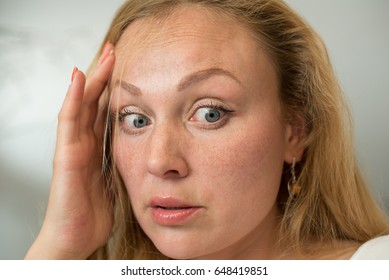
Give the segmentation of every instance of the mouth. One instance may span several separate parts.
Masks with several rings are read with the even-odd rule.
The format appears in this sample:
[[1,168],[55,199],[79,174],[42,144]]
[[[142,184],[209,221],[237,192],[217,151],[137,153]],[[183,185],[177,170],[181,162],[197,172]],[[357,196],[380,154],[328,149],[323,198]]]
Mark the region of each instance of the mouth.
[[194,208],[192,207],[170,207],[158,206],[158,205],[153,208],[160,208],[166,210],[180,210]]
[[174,226],[183,225],[189,222],[194,219],[203,207],[186,203],[172,197],[155,197],[151,202],[149,207],[151,216],[154,222],[160,225],[167,226]]

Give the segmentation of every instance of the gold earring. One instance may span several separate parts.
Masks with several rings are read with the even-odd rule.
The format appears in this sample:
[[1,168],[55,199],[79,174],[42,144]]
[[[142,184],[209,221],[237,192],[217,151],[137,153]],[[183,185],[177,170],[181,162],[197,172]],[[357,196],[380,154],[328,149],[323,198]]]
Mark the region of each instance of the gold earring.
[[291,177],[289,181],[288,182],[287,186],[290,198],[294,199],[295,198],[297,197],[301,190],[301,187],[297,182],[295,171],[295,158],[294,156],[293,161],[291,167]]

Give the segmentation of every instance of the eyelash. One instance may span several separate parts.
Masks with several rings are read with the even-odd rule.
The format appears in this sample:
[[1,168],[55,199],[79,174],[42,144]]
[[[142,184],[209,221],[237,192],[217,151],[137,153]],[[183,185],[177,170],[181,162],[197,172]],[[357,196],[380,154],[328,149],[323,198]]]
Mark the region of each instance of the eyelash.
[[226,115],[232,114],[234,111],[223,106],[224,105],[215,104],[211,101],[210,103],[206,102],[198,104],[194,110],[192,116],[199,110],[203,108],[209,108],[221,111],[223,113],[223,117],[221,117],[221,119],[214,123],[209,123],[205,125],[204,125],[200,128],[207,129],[217,129],[221,127],[225,124],[228,119]]
[[[209,108],[221,111],[223,115],[220,120],[214,123],[202,124],[200,128],[205,129],[217,129],[223,126],[228,120],[227,115],[232,114],[235,110],[227,109],[224,105],[215,104],[212,102],[205,102],[197,105],[193,111],[191,119],[197,111],[203,108]],[[137,114],[144,115],[141,113],[135,112],[126,108],[125,108],[118,112],[111,111],[110,116],[112,122],[118,121],[120,129],[125,132],[131,134],[136,134],[140,133],[142,129],[137,129],[137,132],[131,131],[131,132],[127,129],[124,128],[122,124],[126,116],[132,114]]]
[[123,109],[123,110],[118,113],[118,118],[119,122],[123,122],[124,117],[131,114],[137,114],[137,113],[130,110],[126,108]]
[[136,135],[141,133],[142,129],[132,130],[126,129],[123,125],[124,119],[127,115],[134,114],[144,115],[144,114],[136,112],[126,108],[125,108],[118,112],[116,111],[111,111],[110,114],[110,118],[112,123],[116,123],[116,122],[120,123],[118,125],[121,131],[128,134]]
[[233,111],[234,110],[230,110],[224,107],[223,105],[215,104],[211,101],[211,102],[208,103],[208,102],[201,103],[197,105],[194,111],[197,111],[198,109],[205,108],[210,108],[219,110],[225,113],[232,113]]

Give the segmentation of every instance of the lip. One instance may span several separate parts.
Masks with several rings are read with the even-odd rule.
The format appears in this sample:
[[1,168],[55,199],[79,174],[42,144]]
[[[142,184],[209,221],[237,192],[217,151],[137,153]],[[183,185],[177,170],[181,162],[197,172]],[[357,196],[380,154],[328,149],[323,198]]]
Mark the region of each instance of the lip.
[[201,206],[191,204],[191,203],[184,202],[173,197],[155,197],[150,201],[149,207],[152,219],[158,224],[166,226],[174,226],[183,225],[194,219],[196,215],[202,208]]

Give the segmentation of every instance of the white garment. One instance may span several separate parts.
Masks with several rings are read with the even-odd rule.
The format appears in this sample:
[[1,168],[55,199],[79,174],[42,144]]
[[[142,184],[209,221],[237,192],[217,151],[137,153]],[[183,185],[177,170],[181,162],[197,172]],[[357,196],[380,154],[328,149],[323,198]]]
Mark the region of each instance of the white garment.
[[353,260],[389,260],[389,235],[384,235],[386,236],[381,236],[370,240],[360,246],[356,252],[352,255],[350,259]]

